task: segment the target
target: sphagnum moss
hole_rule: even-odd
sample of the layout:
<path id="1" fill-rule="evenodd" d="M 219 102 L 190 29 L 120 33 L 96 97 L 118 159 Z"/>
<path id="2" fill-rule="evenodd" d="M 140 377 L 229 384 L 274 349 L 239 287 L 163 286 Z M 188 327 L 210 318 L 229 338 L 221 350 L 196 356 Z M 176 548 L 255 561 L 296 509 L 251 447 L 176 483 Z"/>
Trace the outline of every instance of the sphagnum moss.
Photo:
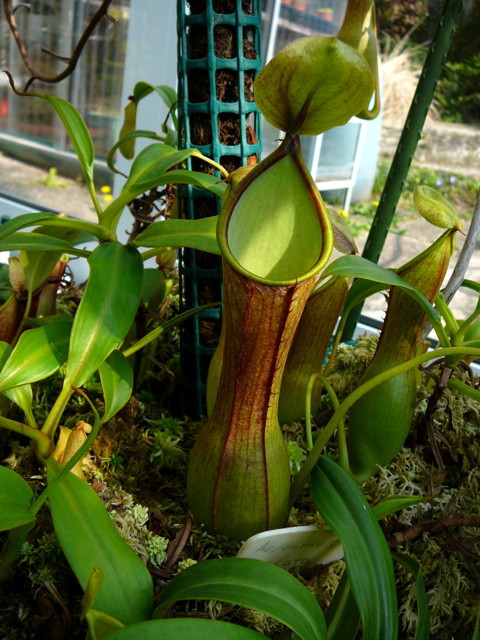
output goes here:
<path id="1" fill-rule="evenodd" d="M 362 488 L 372 505 L 394 495 L 414 495 L 433 496 L 431 500 L 409 507 L 383 521 L 382 525 L 388 538 L 423 521 L 456 516 L 471 517 L 480 515 L 480 411 L 478 405 L 466 396 L 447 389 L 440 402 L 440 410 L 433 415 L 435 430 L 443 437 L 438 441 L 445 468 L 442 472 L 436 464 L 428 442 L 421 433 L 420 416 L 424 412 L 435 382 L 426 373 L 417 391 L 416 418 L 405 446 L 391 463 L 365 482 Z M 437 640 L 461 640 L 472 635 L 478 604 L 480 585 L 477 568 L 480 555 L 480 541 L 475 542 L 478 529 L 456 527 L 446 531 L 439 530 L 425 531 L 413 539 L 398 545 L 397 549 L 414 557 L 422 567 L 431 615 L 431 634 Z M 341 345 L 329 379 L 341 398 L 349 393 L 355 386 L 371 358 L 377 342 L 376 336 L 360 336 L 355 346 Z M 396 574 L 402 628 L 406 634 L 413 635 L 417 619 L 415 584 L 410 575 L 399 567 Z M 468 383 L 469 373 L 462 369 L 456 369 L 454 374 L 457 379 Z"/>

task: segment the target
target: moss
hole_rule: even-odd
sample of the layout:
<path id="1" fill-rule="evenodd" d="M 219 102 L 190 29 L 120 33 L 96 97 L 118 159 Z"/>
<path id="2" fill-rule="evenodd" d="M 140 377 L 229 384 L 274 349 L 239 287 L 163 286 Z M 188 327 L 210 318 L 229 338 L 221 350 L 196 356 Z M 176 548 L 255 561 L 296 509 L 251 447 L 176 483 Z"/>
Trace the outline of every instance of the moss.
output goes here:
<path id="1" fill-rule="evenodd" d="M 340 401 L 353 391 L 358 385 L 359 380 L 371 361 L 375 352 L 379 337 L 374 334 L 365 334 L 359 336 L 355 344 L 341 343 L 338 347 L 328 379 Z"/>

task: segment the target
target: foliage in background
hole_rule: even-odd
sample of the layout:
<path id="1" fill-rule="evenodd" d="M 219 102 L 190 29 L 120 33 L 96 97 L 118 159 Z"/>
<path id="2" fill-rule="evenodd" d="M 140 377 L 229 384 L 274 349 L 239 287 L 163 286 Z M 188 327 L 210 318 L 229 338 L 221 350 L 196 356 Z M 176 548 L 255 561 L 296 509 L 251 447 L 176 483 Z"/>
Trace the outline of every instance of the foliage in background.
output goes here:
<path id="1" fill-rule="evenodd" d="M 437 89 L 437 99 L 441 106 L 441 115 L 443 120 L 454 122 L 460 122 L 472 124 L 480 124 L 480 52 L 462 61 L 448 63 Z"/>

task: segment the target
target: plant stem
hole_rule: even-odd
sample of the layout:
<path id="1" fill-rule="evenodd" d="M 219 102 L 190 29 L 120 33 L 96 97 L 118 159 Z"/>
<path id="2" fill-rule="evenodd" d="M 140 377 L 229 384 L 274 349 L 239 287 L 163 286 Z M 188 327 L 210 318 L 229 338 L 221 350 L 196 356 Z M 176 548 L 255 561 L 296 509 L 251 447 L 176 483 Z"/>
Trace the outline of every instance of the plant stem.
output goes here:
<path id="1" fill-rule="evenodd" d="M 211 165 L 220 171 L 220 173 L 225 177 L 223 178 L 228 178 L 229 176 L 229 172 L 220 164 L 214 161 L 213 159 L 206 156 L 199 152 L 197 152 L 192 154 L 193 156 L 198 158 Z"/>
<path id="2" fill-rule="evenodd" d="M 59 424 L 61 417 L 70 398 L 73 393 L 73 390 L 70 385 L 65 383 L 47 418 L 41 431 L 51 439 L 52 439 Z"/>
<path id="3" fill-rule="evenodd" d="M 459 342 L 463 340 L 465 334 L 468 330 L 473 322 L 477 319 L 480 314 L 480 309 L 476 308 L 461 325 L 454 337 L 455 341 L 459 346 Z"/>
<path id="4" fill-rule="evenodd" d="M 291 488 L 290 501 L 290 508 L 294 503 L 307 481 L 309 476 L 320 456 L 325 446 L 340 422 L 352 406 L 365 394 L 380 384 L 421 364 L 438 357 L 455 356 L 465 356 L 472 355 L 480 358 L 480 348 L 448 347 L 430 351 L 385 371 L 362 384 L 343 401 L 319 436 L 294 481 Z"/>
<path id="5" fill-rule="evenodd" d="M 479 391 L 460 381 L 455 379 L 449 378 L 447 386 L 449 388 L 459 392 L 465 395 L 478 402 L 480 402 L 480 391 Z"/>
<path id="6" fill-rule="evenodd" d="M 86 399 L 94 414 L 94 422 L 91 432 L 83 444 L 61 469 L 52 481 L 48 485 L 37 499 L 29 510 L 36 515 L 54 488 L 58 483 L 86 454 L 92 445 L 94 440 L 98 434 L 101 425 L 101 421 L 98 413 L 94 405 L 85 393 L 79 389 L 74 389 Z"/>
<path id="7" fill-rule="evenodd" d="M 444 298 L 447 303 L 451 300 L 458 289 L 461 285 L 477 243 L 478 236 L 480 232 L 480 192 L 479 192 L 470 226 L 466 238 L 452 274 L 443 292 Z"/>
<path id="8" fill-rule="evenodd" d="M 31 426 L 7 418 L 3 416 L 0 416 L 0 426 L 14 432 L 27 437 L 34 441 L 35 443 L 38 454 L 44 457 L 50 455 L 52 447 L 51 439 L 46 434 Z"/>
<path id="9" fill-rule="evenodd" d="M 307 445 L 309 452 L 313 447 L 313 445 L 310 414 L 311 414 L 311 395 L 314 382 L 318 379 L 324 387 L 328 394 L 332 403 L 334 409 L 336 412 L 341 405 L 333 388 L 327 379 L 322 375 L 317 373 L 311 375 L 307 389 L 305 416 L 306 421 L 307 441 Z M 345 471 L 351 475 L 348 454 L 344 421 L 340 420 L 338 426 L 337 434 L 338 456 L 340 465 Z"/>
<path id="10" fill-rule="evenodd" d="M 103 211 L 98 199 L 98 198 L 93 181 L 88 181 L 87 185 L 89 193 L 97 215 L 98 220 L 101 225 L 102 219 Z M 113 233 L 114 231 L 112 228 L 111 230 Z"/>
<path id="11" fill-rule="evenodd" d="M 140 339 L 130 347 L 122 351 L 122 354 L 127 358 L 129 357 L 156 339 L 165 331 L 179 324 L 194 315 L 205 310 L 211 309 L 223 304 L 220 300 L 219 302 L 201 306 L 186 311 L 170 319 L 160 326 L 154 329 Z"/>
<path id="12" fill-rule="evenodd" d="M 446 328 L 447 333 L 451 336 L 455 334 L 458 330 L 458 323 L 455 318 L 447 303 L 446 302 L 442 293 L 438 293 L 435 299 L 435 306 L 445 322 Z M 430 329 L 430 323 L 426 323 L 428 324 L 423 331 L 423 335 L 426 337 Z"/>

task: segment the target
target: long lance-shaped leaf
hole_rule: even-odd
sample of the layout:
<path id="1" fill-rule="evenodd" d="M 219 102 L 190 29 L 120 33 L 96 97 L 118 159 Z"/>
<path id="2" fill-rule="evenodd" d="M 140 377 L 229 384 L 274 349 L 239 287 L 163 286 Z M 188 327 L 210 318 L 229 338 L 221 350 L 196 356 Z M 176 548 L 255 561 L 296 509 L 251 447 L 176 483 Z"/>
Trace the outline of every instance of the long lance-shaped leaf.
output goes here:
<path id="1" fill-rule="evenodd" d="M 383 500 L 372 507 L 372 513 L 377 520 L 380 520 L 401 510 L 408 507 L 432 499 L 428 496 L 398 495 L 400 496 L 392 496 Z"/>
<path id="2" fill-rule="evenodd" d="M 33 498 L 33 492 L 29 486 L 22 477 L 12 470 L 0 465 L 0 531 L 10 530 L 33 521 L 36 517 L 29 511 L 29 507 Z"/>
<path id="3" fill-rule="evenodd" d="M 328 627 L 328 640 L 355 640 L 357 634 L 360 621 L 360 614 L 352 592 L 350 584 L 346 572 L 344 572 L 327 611 L 325 616 Z"/>
<path id="4" fill-rule="evenodd" d="M 41 97 L 52 105 L 59 116 L 68 134 L 77 156 L 87 183 L 93 183 L 93 178 L 94 163 L 95 153 L 93 143 L 88 128 L 80 115 L 73 105 L 63 99 L 49 95 L 42 95 Z"/>
<path id="5" fill-rule="evenodd" d="M 399 286 L 414 297 L 429 315 L 438 316 L 433 307 L 426 298 L 393 271 L 381 267 L 359 256 L 342 256 L 329 265 L 322 274 L 322 277 L 334 275 L 339 276 L 360 278 L 391 286 Z"/>
<path id="6" fill-rule="evenodd" d="M 150 574 L 140 559 L 120 536 L 102 502 L 93 489 L 87 484 L 71 473 L 66 473 L 53 489 L 49 498 L 50 505 L 55 531 L 61 547 L 70 565 L 83 589 L 87 586 L 89 578 L 95 567 L 102 570 L 104 577 L 103 583 L 95 602 L 96 607 L 125 624 L 129 624 L 150 618 L 153 604 L 153 589 Z M 51 456 L 47 461 L 47 476 L 50 484 L 62 469 Z"/>
<path id="7" fill-rule="evenodd" d="M 3 240 L 13 233 L 25 228 L 41 225 L 49 227 L 56 227 L 72 229 L 93 235 L 100 240 L 112 240 L 114 239 L 110 230 L 96 223 L 73 218 L 48 212 L 39 212 L 20 215 L 8 221 L 0 226 L 0 240 Z"/>
<path id="8" fill-rule="evenodd" d="M 321 457 L 313 471 L 311 485 L 312 495 L 316 506 L 321 516 L 339 538 L 343 545 L 348 576 L 354 596 L 360 612 L 363 624 L 363 640 L 397 640 L 398 615 L 392 559 L 388 545 L 375 517 L 362 493 L 354 481 L 339 465 L 327 458 Z"/>
<path id="9" fill-rule="evenodd" d="M 66 381 L 73 386 L 80 386 L 95 372 L 114 349 L 122 342 L 131 326 L 140 301 L 142 282 L 142 262 L 138 251 L 131 246 L 117 243 L 106 243 L 98 246 L 89 258 L 90 274 L 84 294 L 76 313 L 72 330 L 67 364 Z"/>
<path id="10" fill-rule="evenodd" d="M 99 369 L 100 379 L 104 396 L 105 404 L 105 411 L 101 422 L 105 422 L 122 409 L 131 397 L 133 386 L 133 371 L 127 359 L 118 350 L 114 350 L 102 364 Z"/>
<path id="11" fill-rule="evenodd" d="M 133 158 L 135 141 L 138 138 L 146 138 L 162 142 L 165 141 L 165 137 L 160 136 L 155 132 L 147 130 L 133 130 L 128 133 L 123 134 L 121 133 L 119 138 L 109 150 L 106 160 L 108 168 L 117 174 L 126 175 L 116 168 L 114 162 L 114 158 L 117 150 L 119 150 L 125 158 L 129 159 Z"/>
<path id="12" fill-rule="evenodd" d="M 25 415 L 30 426 L 36 426 L 36 422 L 32 412 L 33 396 L 31 385 L 25 384 L 4 391 L 3 394 L 6 397 L 19 407 L 21 408 Z"/>
<path id="13" fill-rule="evenodd" d="M 165 179 L 164 184 L 189 184 L 203 188 L 220 197 L 224 195 L 227 187 L 226 182 L 221 181 L 217 178 L 209 174 L 204 174 L 200 172 L 177 169 L 179 170 L 173 169 L 164 174 Z"/>
<path id="14" fill-rule="evenodd" d="M 166 220 L 152 223 L 147 229 L 136 237 L 135 244 L 139 246 L 156 248 L 163 247 L 187 247 L 215 254 L 220 255 L 216 234 L 218 216 L 212 216 L 197 220 Z"/>
<path id="15" fill-rule="evenodd" d="M 85 615 L 85 619 L 88 625 L 88 629 L 89 635 L 86 637 L 90 640 L 102 640 L 115 631 L 119 629 L 124 628 L 123 624 L 114 618 L 100 611 L 91 608 Z"/>
<path id="16" fill-rule="evenodd" d="M 137 114 L 137 108 L 140 101 L 154 91 L 158 93 L 166 105 L 171 115 L 174 126 L 177 127 L 177 119 L 173 108 L 178 99 L 174 89 L 165 85 L 155 86 L 145 82 L 141 81 L 135 84 L 132 97 L 124 110 L 124 119 L 120 130 L 119 139 L 114 148 L 120 147 L 121 154 L 127 159 L 131 159 L 134 155 L 134 148 L 135 142 L 128 134 L 135 133 Z M 109 158 L 113 158 L 112 149 L 109 154 Z M 161 129 L 165 130 L 166 125 L 164 124 Z"/>
<path id="17" fill-rule="evenodd" d="M 115 632 L 107 637 L 111 640 L 153 640 L 184 640 L 191 638 L 195 640 L 259 640 L 265 636 L 253 630 L 226 622 L 210 620 L 192 619 L 174 619 L 170 620 L 148 621 L 126 627 Z"/>
<path id="18" fill-rule="evenodd" d="M 56 238 L 33 232 L 16 232 L 11 234 L 3 240 L 0 240 L 0 250 L 5 251 L 27 250 L 44 251 L 54 251 L 62 253 L 71 253 L 74 255 L 89 255 L 85 251 L 76 249 L 68 242 L 59 238 Z"/>
<path id="19" fill-rule="evenodd" d="M 320 640 L 326 638 L 326 625 L 321 609 L 309 591 L 295 578 L 275 565 L 254 559 L 240 558 L 225 558 L 198 563 L 177 575 L 167 586 L 154 613 L 154 618 L 163 617 L 168 609 L 178 600 L 215 599 L 255 609 L 264 613 L 282 622 L 294 631 L 303 640 Z"/>
<path id="20" fill-rule="evenodd" d="M 160 337 L 160 335 L 174 327 L 177 326 L 186 320 L 203 311 L 214 308 L 223 303 L 217 302 L 208 305 L 204 305 L 183 312 L 171 318 L 148 333 L 122 352 L 125 357 L 129 357 L 153 341 Z"/>
<path id="21" fill-rule="evenodd" d="M 65 254 L 59 251 L 22 251 L 20 254 L 20 262 L 23 267 L 25 275 L 25 289 L 32 293 L 46 282 L 54 269 L 57 263 L 62 257 L 65 261 Z M 53 227 L 50 225 L 43 225 L 36 228 L 35 233 L 51 237 L 58 238 L 69 243 L 74 243 L 80 234 L 79 231 L 68 226 Z"/>
<path id="22" fill-rule="evenodd" d="M 33 395 L 31 385 L 27 384 L 12 388 L 4 391 L 2 395 L 4 396 L 21 408 L 27 417 L 27 420 L 30 426 L 36 426 L 35 420 L 32 411 Z M 10 355 L 13 349 L 7 342 L 0 342 L 0 371 L 6 361 Z"/>
<path id="23" fill-rule="evenodd" d="M 169 170 L 181 163 L 187 158 L 191 156 L 203 157 L 197 149 L 178 150 L 168 145 L 156 143 L 147 147 L 139 153 L 132 165 L 129 176 L 120 194 L 105 210 L 102 215 L 102 223 L 109 228 L 113 228 L 125 205 L 139 195 L 150 189 L 163 184 L 173 184 L 177 182 L 173 171 L 171 175 Z M 203 180 L 201 172 L 195 179 L 195 172 L 184 172 L 188 175 L 192 173 L 194 179 L 198 182 L 204 181 L 206 185 L 219 180 L 213 176 L 209 176 L 208 180 Z"/>
<path id="24" fill-rule="evenodd" d="M 422 570 L 420 564 L 413 558 L 405 554 L 399 553 L 394 553 L 393 556 L 395 560 L 401 564 L 412 574 L 415 579 L 416 585 L 416 594 L 418 611 L 417 622 L 414 640 L 429 640 L 430 636 L 430 614 Z"/>
<path id="25" fill-rule="evenodd" d="M 411 296 L 421 307 L 428 316 L 439 337 L 440 341 L 444 339 L 448 342 L 441 324 L 439 314 L 425 296 L 423 295 L 394 272 L 379 266 L 359 256 L 342 256 L 330 264 L 322 274 L 322 277 L 333 275 L 360 278 L 391 286 L 396 286 L 402 289 Z M 348 296 L 346 305 L 351 301 Z"/>
<path id="26" fill-rule="evenodd" d="M 67 321 L 51 322 L 38 328 L 23 332 L 15 348 L 8 358 L 0 374 L 0 391 L 41 380 L 58 370 L 66 360 L 71 324 Z"/>
<path id="27" fill-rule="evenodd" d="M 328 627 L 328 640 L 355 640 L 360 620 L 360 614 L 352 592 L 346 571 L 336 590 L 325 616 Z M 394 496 L 387 498 L 373 507 L 372 512 L 377 521 L 411 505 L 427 500 L 427 497 L 403 495 L 405 496 Z M 417 594 L 419 610 L 422 610 L 422 624 L 417 624 L 417 633 L 424 628 L 425 605 L 421 591 L 423 579 L 420 575 L 413 573 L 417 576 Z M 426 636 L 419 635 L 415 640 L 423 640 Z"/>
<path id="28" fill-rule="evenodd" d="M 6 222 L 0 225 L 0 240 L 2 240 L 18 230 L 51 221 L 57 218 L 56 214 L 48 212 L 40 212 L 38 213 L 30 213 L 17 216 Z"/>

